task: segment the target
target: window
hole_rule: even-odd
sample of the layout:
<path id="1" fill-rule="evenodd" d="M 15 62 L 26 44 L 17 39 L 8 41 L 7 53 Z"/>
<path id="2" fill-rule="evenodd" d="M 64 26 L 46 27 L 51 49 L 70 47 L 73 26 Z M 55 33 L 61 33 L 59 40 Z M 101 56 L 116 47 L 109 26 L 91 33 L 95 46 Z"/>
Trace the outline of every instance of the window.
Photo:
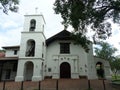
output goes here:
<path id="1" fill-rule="evenodd" d="M 44 54 L 42 52 L 42 58 L 44 58 Z"/>
<path id="2" fill-rule="evenodd" d="M 34 31 L 36 27 L 36 22 L 33 18 L 30 22 L 30 31 Z"/>
<path id="3" fill-rule="evenodd" d="M 70 52 L 70 43 L 60 43 L 60 53 L 63 54 L 69 54 Z"/>
<path id="4" fill-rule="evenodd" d="M 17 55 L 17 50 L 14 50 L 14 55 Z"/>
<path id="5" fill-rule="evenodd" d="M 51 68 L 48 68 L 48 72 L 51 72 Z"/>

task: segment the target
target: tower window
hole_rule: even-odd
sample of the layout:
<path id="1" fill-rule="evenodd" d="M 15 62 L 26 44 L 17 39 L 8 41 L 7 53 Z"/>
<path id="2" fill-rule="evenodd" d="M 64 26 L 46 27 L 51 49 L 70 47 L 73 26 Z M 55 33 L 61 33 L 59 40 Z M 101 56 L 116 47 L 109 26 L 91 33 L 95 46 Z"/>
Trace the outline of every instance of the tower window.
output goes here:
<path id="1" fill-rule="evenodd" d="M 34 31 L 36 27 L 36 20 L 32 19 L 30 22 L 30 31 Z"/>
<path id="2" fill-rule="evenodd" d="M 51 72 L 51 68 L 48 68 L 48 72 Z"/>
<path id="3" fill-rule="evenodd" d="M 42 52 L 42 58 L 44 58 L 44 54 Z"/>
<path id="4" fill-rule="evenodd" d="M 60 43 L 60 53 L 63 54 L 69 54 L 70 52 L 70 43 Z"/>

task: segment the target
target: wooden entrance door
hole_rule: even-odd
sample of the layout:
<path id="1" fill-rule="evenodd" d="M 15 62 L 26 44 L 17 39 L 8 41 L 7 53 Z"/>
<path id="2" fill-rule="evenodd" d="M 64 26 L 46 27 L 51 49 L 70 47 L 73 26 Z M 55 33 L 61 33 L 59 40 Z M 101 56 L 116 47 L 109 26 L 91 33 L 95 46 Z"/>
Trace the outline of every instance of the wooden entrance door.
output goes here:
<path id="1" fill-rule="evenodd" d="M 71 78 L 71 68 L 69 63 L 65 62 L 63 62 L 60 66 L 60 78 Z"/>

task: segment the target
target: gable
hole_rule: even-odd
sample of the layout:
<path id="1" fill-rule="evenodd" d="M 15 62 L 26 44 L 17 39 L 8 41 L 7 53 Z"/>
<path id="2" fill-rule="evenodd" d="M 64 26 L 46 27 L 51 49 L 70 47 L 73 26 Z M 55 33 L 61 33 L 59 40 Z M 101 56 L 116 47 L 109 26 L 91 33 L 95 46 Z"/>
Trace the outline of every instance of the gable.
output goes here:
<path id="1" fill-rule="evenodd" d="M 64 30 L 51 37 L 46 40 L 46 44 L 47 46 L 51 43 L 57 40 L 72 40 L 72 33 L 68 32 L 70 31 Z"/>

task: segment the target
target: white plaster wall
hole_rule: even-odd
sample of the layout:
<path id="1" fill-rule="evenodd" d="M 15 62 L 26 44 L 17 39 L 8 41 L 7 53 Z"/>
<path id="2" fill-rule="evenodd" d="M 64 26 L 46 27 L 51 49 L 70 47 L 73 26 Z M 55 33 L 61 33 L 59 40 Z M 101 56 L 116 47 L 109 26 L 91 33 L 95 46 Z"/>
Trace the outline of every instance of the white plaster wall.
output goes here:
<path id="1" fill-rule="evenodd" d="M 79 74 L 79 75 L 83 76 L 87 75 L 86 69 L 85 65 L 87 65 L 87 54 L 84 50 L 80 45 L 76 45 L 73 43 L 71 43 L 71 49 L 70 47 L 71 51 L 71 54 L 74 55 L 78 55 L 79 57 L 78 65 L 79 67 L 78 66 Z"/>
<path id="2" fill-rule="evenodd" d="M 91 50 L 89 50 L 87 58 L 88 58 L 87 67 L 88 75 L 88 79 L 97 79 L 96 70 L 94 59 L 93 52 L 93 47 L 92 43 L 90 43 L 89 48 Z"/>
<path id="3" fill-rule="evenodd" d="M 5 53 L 5 56 L 8 57 L 18 57 L 19 53 L 19 50 L 18 50 L 16 55 L 14 55 L 14 49 L 7 49 Z M 16 50 L 16 49 L 15 48 L 15 50 Z"/>
<path id="4" fill-rule="evenodd" d="M 47 70 L 46 68 L 47 74 L 46 72 L 46 76 L 52 76 L 54 67 L 57 67 L 58 72 L 59 72 L 59 68 L 61 63 L 63 62 L 59 60 L 59 62 L 56 61 L 56 63 L 53 59 L 53 56 L 56 55 L 58 55 L 60 57 L 64 56 L 64 55 L 68 57 L 71 57 L 77 56 L 78 58 L 77 63 L 76 61 L 77 66 L 76 64 L 77 68 L 76 66 L 77 70 L 77 72 L 78 74 L 83 76 L 88 74 L 86 73 L 88 72 L 84 72 L 86 71 L 85 66 L 86 63 L 87 65 L 87 54 L 84 50 L 80 45 L 74 45 L 72 41 L 65 41 L 66 42 L 70 42 L 70 54 L 60 54 L 60 44 L 58 43 L 63 42 L 65 42 L 63 41 L 56 41 L 52 43 L 47 47 L 46 54 L 46 60 Z M 73 62 L 72 57 L 71 60 L 69 60 L 69 62 L 72 68 L 73 66 Z M 48 69 L 48 68 L 52 68 L 52 71 L 50 72 L 47 71 Z M 73 70 L 70 72 L 74 72 L 74 71 L 73 67 L 71 70 Z M 82 68 L 82 70 L 79 69 Z M 60 59 L 59 57 L 58 59 Z"/>
<path id="5" fill-rule="evenodd" d="M 59 53 L 58 46 L 59 48 L 59 44 L 56 42 L 52 43 L 49 47 L 46 48 L 46 60 L 45 58 L 46 62 L 46 70 L 47 74 L 46 72 L 47 76 L 52 76 L 53 71 L 52 73 L 53 69 L 51 72 L 48 72 L 48 68 L 54 69 L 52 68 L 56 66 L 54 65 L 58 65 L 56 61 L 55 63 L 52 59 L 52 56 L 58 54 Z"/>

